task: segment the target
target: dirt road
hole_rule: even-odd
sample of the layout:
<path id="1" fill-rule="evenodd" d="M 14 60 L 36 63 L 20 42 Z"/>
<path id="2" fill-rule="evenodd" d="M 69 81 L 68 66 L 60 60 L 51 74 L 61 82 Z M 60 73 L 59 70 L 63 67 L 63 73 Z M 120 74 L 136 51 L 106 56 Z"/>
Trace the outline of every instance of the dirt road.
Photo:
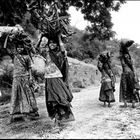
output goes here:
<path id="1" fill-rule="evenodd" d="M 40 119 L 35 121 L 24 122 L 20 122 L 12 124 L 8 124 L 9 112 L 8 114 L 9 109 L 9 105 L 4 105 L 0 107 L 0 138 L 16 138 L 20 139 L 21 138 L 32 139 L 36 138 L 57 139 L 94 139 L 100 139 L 98 138 L 107 139 L 119 139 L 123 138 L 127 139 L 134 138 L 140 138 L 140 110 L 139 106 L 134 109 L 130 106 L 126 108 L 121 107 L 122 104 L 118 102 L 119 96 L 119 84 L 116 85 L 116 90 L 115 94 L 116 102 L 112 104 L 110 108 L 103 106 L 103 103 L 98 101 L 99 92 L 100 88 L 92 86 L 82 90 L 81 92 L 73 93 L 74 98 L 72 103 L 73 107 L 72 109 L 76 120 L 67 124 L 62 125 L 60 133 L 53 134 L 51 131 L 52 129 L 53 123 L 48 117 L 45 105 L 45 97 L 43 96 L 37 98 L 38 106 L 39 107 Z"/>

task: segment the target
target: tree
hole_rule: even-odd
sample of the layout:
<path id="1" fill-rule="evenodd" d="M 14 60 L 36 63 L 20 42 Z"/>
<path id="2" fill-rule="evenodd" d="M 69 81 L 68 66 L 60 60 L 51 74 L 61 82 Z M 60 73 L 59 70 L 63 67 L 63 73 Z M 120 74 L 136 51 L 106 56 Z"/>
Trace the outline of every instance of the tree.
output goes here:
<path id="1" fill-rule="evenodd" d="M 21 24 L 24 28 L 25 29 L 27 29 L 28 25 L 33 25 L 32 28 L 28 29 L 28 30 L 32 29 L 33 31 L 34 27 L 43 31 L 43 30 L 45 30 L 40 28 L 45 28 L 47 27 L 47 31 L 49 29 L 47 25 L 49 25 L 46 20 L 45 21 L 46 16 L 41 16 L 48 10 L 47 6 L 49 6 L 53 3 L 56 2 L 59 9 L 59 13 L 58 13 L 60 17 L 63 16 L 64 20 L 60 20 L 67 24 L 69 24 L 69 20 L 68 18 L 64 18 L 64 16 L 70 16 L 67 11 L 70 6 L 73 6 L 77 8 L 77 9 L 81 9 L 81 11 L 84 15 L 84 19 L 85 19 L 91 22 L 91 26 L 89 27 L 88 25 L 87 29 L 91 34 L 91 39 L 93 38 L 97 38 L 101 40 L 109 40 L 116 33 L 112 31 L 113 22 L 112 24 L 111 20 L 111 16 L 110 12 L 113 11 L 118 11 L 121 5 L 125 3 L 125 0 L 120 0 L 116 1 L 112 0 L 1 0 L 0 3 L 0 25 L 4 25 L 5 26 L 10 25 L 12 26 L 17 24 Z M 49 10 L 51 11 L 47 12 L 49 18 L 50 18 L 52 13 L 53 13 L 53 10 Z M 46 26 L 46 27 L 42 27 L 44 22 L 46 22 L 44 26 Z"/>
<path id="2" fill-rule="evenodd" d="M 115 33 L 112 29 L 113 23 L 111 21 L 111 11 L 118 11 L 122 3 L 123 5 L 125 2 L 124 0 L 120 0 L 116 1 L 112 0 L 81 0 L 83 1 L 78 0 L 77 1 L 73 1 L 72 5 L 78 7 L 76 8 L 81 9 L 81 11 L 84 15 L 84 19 L 89 20 L 91 24 L 90 28 L 88 25 L 87 30 L 92 34 L 91 39 L 96 38 L 98 38 L 100 40 L 109 40 L 111 36 L 112 37 L 113 37 Z"/>

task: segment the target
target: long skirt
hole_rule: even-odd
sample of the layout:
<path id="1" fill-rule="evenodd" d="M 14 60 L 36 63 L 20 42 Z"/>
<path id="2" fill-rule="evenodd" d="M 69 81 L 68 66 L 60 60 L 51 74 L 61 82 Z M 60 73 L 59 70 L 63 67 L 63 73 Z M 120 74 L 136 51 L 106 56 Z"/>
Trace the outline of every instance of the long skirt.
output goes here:
<path id="1" fill-rule="evenodd" d="M 72 101 L 73 97 L 72 93 L 70 91 L 66 86 L 62 79 L 60 78 L 46 78 L 45 87 L 46 103 L 48 114 L 51 119 L 55 119 L 54 118 L 60 121 L 65 121 L 69 120 L 68 121 L 72 119 L 73 118 L 74 120 L 74 116 L 72 112 L 71 107 L 72 107 L 70 102 Z"/>
<path id="2" fill-rule="evenodd" d="M 138 87 L 138 83 L 135 81 L 135 77 L 133 72 L 129 72 L 125 73 L 122 73 L 121 75 L 120 88 L 120 92 L 119 101 L 122 102 L 127 101 L 125 102 L 132 103 L 132 101 L 137 102 L 139 101 L 139 95 L 135 93 L 134 94 L 134 89 Z"/>
<path id="3" fill-rule="evenodd" d="M 14 115 L 18 117 L 18 115 L 25 114 L 30 114 L 37 113 L 38 109 L 37 107 L 37 103 L 35 97 L 32 87 L 30 87 L 29 82 L 29 77 L 27 76 L 23 77 L 17 77 L 13 79 L 12 91 L 11 104 L 11 108 L 10 113 L 13 117 Z"/>
<path id="4" fill-rule="evenodd" d="M 114 87 L 112 83 L 112 81 L 103 81 L 101 85 L 100 93 L 99 98 L 100 101 L 105 102 L 115 102 L 114 91 Z"/>

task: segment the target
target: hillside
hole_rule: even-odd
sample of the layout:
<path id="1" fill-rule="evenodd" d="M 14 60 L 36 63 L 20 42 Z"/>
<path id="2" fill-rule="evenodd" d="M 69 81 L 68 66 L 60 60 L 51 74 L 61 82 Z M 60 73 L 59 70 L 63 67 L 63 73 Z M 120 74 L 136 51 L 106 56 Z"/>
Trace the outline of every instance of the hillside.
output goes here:
<path id="1" fill-rule="evenodd" d="M 97 66 L 92 64 L 88 64 L 86 63 L 73 58 L 68 57 L 69 67 L 69 83 L 71 88 L 77 88 L 78 91 L 78 88 L 84 88 L 86 87 L 94 84 L 95 85 L 99 85 L 100 77 L 100 72 L 98 72 L 97 67 Z M 45 65 L 43 60 L 39 58 L 36 58 L 33 65 L 33 70 L 38 70 L 36 71 L 41 72 L 43 73 L 44 71 L 44 67 Z"/>

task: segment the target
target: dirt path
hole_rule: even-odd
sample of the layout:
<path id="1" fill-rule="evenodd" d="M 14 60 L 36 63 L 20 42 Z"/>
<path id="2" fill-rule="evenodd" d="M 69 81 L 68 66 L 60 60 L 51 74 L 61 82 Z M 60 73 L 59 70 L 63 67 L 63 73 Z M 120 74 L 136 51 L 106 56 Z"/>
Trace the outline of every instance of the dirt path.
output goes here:
<path id="1" fill-rule="evenodd" d="M 116 90 L 115 94 L 116 102 L 112 104 L 112 108 L 104 107 L 103 104 L 98 100 L 99 92 L 100 88 L 92 86 L 82 90 L 81 92 L 73 93 L 74 97 L 72 104 L 73 106 L 73 112 L 75 116 L 75 121 L 62 126 L 60 133 L 55 134 L 51 133 L 52 125 L 53 127 L 53 122 L 48 118 L 46 109 L 44 96 L 38 97 L 37 100 L 39 108 L 40 119 L 36 121 L 22 122 L 15 123 L 9 125 L 8 123 L 9 113 L 8 115 L 9 105 L 4 105 L 0 107 L 0 138 L 24 138 L 28 139 L 28 138 L 32 139 L 36 138 L 57 139 L 88 139 L 98 139 L 100 138 L 107 139 L 136 138 L 140 138 L 140 110 L 139 106 L 132 110 L 131 106 L 125 109 L 119 106 L 122 104 L 118 102 L 119 96 L 119 84 L 116 85 Z"/>

